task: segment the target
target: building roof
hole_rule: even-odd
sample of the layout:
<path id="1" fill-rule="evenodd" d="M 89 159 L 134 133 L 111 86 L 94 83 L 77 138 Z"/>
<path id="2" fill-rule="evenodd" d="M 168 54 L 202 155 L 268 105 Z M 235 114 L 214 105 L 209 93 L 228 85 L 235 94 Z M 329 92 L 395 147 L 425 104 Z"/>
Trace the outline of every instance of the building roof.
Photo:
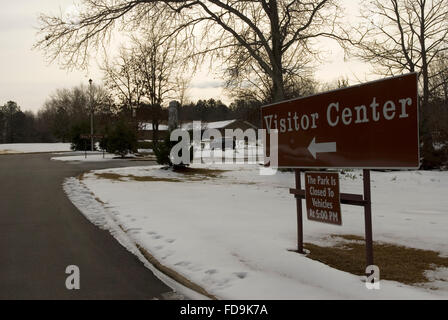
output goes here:
<path id="1" fill-rule="evenodd" d="M 235 118 L 234 120 L 230 120 L 211 122 L 201 122 L 201 129 L 222 129 L 233 123 L 237 121 Z M 189 122 L 187 123 L 181 124 L 181 128 L 187 130 L 192 130 L 193 128 L 193 122 Z"/>
<path id="2" fill-rule="evenodd" d="M 140 122 L 139 124 L 140 130 L 147 131 L 153 131 L 153 127 L 152 123 L 144 122 Z M 161 131 L 167 131 L 168 129 L 168 125 L 163 124 L 159 124 L 158 128 L 160 132 Z"/>
<path id="3" fill-rule="evenodd" d="M 229 120 L 210 122 L 201 122 L 201 129 L 222 129 L 240 120 L 234 119 L 233 120 Z M 139 123 L 141 130 L 146 131 L 152 131 L 153 129 L 152 123 L 144 122 Z M 193 122 L 186 122 L 188 123 L 184 123 L 179 126 L 183 129 L 188 130 L 192 130 L 193 128 Z M 160 124 L 159 127 L 159 131 L 167 131 L 168 129 L 168 125 L 164 124 Z M 255 128 L 253 125 L 245 121 L 241 121 L 245 123 L 246 123 Z"/>

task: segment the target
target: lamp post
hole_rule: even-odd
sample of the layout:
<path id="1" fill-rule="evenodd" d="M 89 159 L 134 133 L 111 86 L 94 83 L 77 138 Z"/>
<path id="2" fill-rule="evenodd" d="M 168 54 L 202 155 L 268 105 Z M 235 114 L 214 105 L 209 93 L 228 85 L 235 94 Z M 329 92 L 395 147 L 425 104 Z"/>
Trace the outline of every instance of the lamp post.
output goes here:
<path id="1" fill-rule="evenodd" d="M 90 104 L 90 120 L 91 128 L 90 132 L 91 138 L 91 151 L 94 151 L 94 140 L 93 136 L 94 132 L 93 123 L 93 118 L 94 114 L 93 107 L 92 88 L 92 84 L 93 80 L 91 79 L 89 79 L 89 86 Z"/>

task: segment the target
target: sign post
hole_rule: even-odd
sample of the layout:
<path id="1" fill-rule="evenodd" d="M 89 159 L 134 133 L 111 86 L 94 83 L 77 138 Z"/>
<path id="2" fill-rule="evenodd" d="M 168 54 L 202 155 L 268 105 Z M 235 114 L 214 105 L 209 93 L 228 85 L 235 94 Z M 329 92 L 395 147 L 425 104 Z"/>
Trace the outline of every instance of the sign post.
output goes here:
<path id="1" fill-rule="evenodd" d="M 373 265 L 373 244 L 370 175 L 370 169 L 416 169 L 420 167 L 419 150 L 417 74 L 412 73 L 399 76 L 292 100 L 280 102 L 262 107 L 262 121 L 266 134 L 264 143 L 265 149 L 265 160 L 269 162 L 267 155 L 278 151 L 278 168 L 295 168 L 295 189 L 290 189 L 290 193 L 295 196 L 297 207 L 298 252 L 303 253 L 302 199 L 306 199 L 308 220 L 342 225 L 341 204 L 364 206 L 366 253 L 366 266 Z M 301 186 L 301 171 L 311 168 L 321 169 L 338 168 L 356 168 L 363 169 L 363 195 L 355 194 L 339 193 L 337 173 L 322 172 L 305 174 L 305 191 Z M 278 145 L 270 146 L 270 131 L 275 129 L 278 136 Z M 327 189 L 320 185 L 315 175 L 321 175 L 321 181 Z M 337 183 L 332 185 L 332 174 Z"/>
<path id="2" fill-rule="evenodd" d="M 88 134 L 81 134 L 79 138 L 84 140 L 84 147 L 85 155 L 85 159 L 87 159 L 87 140 L 90 139 L 90 135 Z"/>
<path id="3" fill-rule="evenodd" d="M 84 140 L 85 148 L 85 158 L 87 158 L 87 140 L 91 139 L 90 140 L 92 145 L 91 147 L 93 151 L 93 145 L 94 139 L 101 139 L 105 137 L 104 135 L 98 134 L 81 134 L 79 138 Z M 103 159 L 104 157 L 104 149 L 103 151 Z"/>
<path id="4" fill-rule="evenodd" d="M 365 231 L 366 253 L 366 266 L 374 265 L 373 252 L 373 239 L 371 209 L 371 198 L 370 175 L 370 170 L 364 168 L 363 173 L 363 183 L 364 203 L 364 207 L 365 215 L 364 213 L 365 221 Z"/>
<path id="5" fill-rule="evenodd" d="M 298 243 L 298 252 L 300 253 L 304 253 L 303 248 L 303 228 L 302 207 L 302 198 L 296 197 L 297 215 L 297 221 Z M 295 172 L 296 190 L 301 190 L 301 170 L 296 168 Z"/>
<path id="6" fill-rule="evenodd" d="M 370 169 L 363 169 L 363 188 L 364 194 L 362 195 L 357 194 L 341 193 L 339 194 L 340 204 L 360 206 L 364 207 L 366 252 L 366 266 L 373 265 L 373 239 L 372 226 L 370 188 Z M 302 209 L 302 199 L 307 200 L 306 191 L 301 189 L 300 181 L 301 169 L 295 169 L 296 189 L 290 189 L 290 194 L 294 195 L 296 199 L 297 208 L 298 242 L 298 246 L 297 251 L 300 253 L 304 253 L 303 246 L 303 232 Z M 309 219 L 316 221 L 337 224 L 333 222 L 322 221 L 318 219 Z M 342 218 L 338 220 L 342 222 Z M 323 172 L 323 174 L 329 174 L 324 172 Z"/>

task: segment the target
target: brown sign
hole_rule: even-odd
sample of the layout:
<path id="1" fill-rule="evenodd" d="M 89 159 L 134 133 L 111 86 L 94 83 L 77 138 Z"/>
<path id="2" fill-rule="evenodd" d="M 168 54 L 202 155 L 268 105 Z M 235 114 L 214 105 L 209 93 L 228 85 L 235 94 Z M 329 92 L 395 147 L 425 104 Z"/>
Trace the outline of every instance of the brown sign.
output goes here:
<path id="1" fill-rule="evenodd" d="M 87 134 L 83 134 L 79 136 L 81 137 L 79 138 L 84 139 L 91 139 L 92 137 L 96 139 L 100 139 L 104 138 L 104 135 L 95 134 L 93 135 Z"/>
<path id="2" fill-rule="evenodd" d="M 317 221 L 325 223 L 341 225 L 342 223 L 340 203 L 339 180 L 338 173 L 318 172 L 305 172 L 305 193 L 307 212 L 307 216 L 309 220 Z"/>
<path id="3" fill-rule="evenodd" d="M 266 131 L 265 153 L 266 165 L 282 167 L 303 168 L 419 168 L 418 102 L 417 87 L 417 73 L 411 73 L 406 75 L 382 80 L 270 105 L 264 106 L 262 110 L 263 127 Z M 270 146 L 271 129 L 278 131 L 278 148 Z M 269 162 L 270 150 L 278 150 L 278 165 Z"/>

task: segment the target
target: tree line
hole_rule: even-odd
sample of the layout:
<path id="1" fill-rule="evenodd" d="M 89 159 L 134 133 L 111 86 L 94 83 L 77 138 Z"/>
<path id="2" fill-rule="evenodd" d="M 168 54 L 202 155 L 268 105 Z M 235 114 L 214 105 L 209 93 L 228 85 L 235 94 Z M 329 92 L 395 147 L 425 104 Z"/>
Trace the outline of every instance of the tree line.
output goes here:
<path id="1" fill-rule="evenodd" d="M 54 94 L 50 96 L 41 109 L 35 113 L 28 111 L 23 112 L 18 104 L 13 101 L 9 101 L 0 107 L 0 143 L 32 143 L 73 142 L 78 135 L 90 133 L 90 107 L 94 107 L 94 121 L 95 133 L 104 134 L 115 122 L 122 121 L 134 126 L 137 131 L 139 122 L 152 122 L 154 118 L 158 119 L 160 124 L 167 124 L 168 114 L 166 108 L 160 108 L 157 112 L 150 105 L 142 103 L 137 115 L 122 105 L 116 105 L 103 88 L 96 88 L 92 97 L 87 87 L 79 86 L 70 89 L 57 90 Z M 206 122 L 239 119 L 248 121 L 258 126 L 260 122 L 260 101 L 237 100 L 228 105 L 219 100 L 211 99 L 202 99 L 195 103 L 191 102 L 179 106 L 179 119 L 182 123 L 196 120 Z"/>
<path id="2" fill-rule="evenodd" d="M 331 39 L 338 42 L 348 56 L 357 58 L 371 64 L 379 76 L 392 76 L 415 71 L 419 78 L 421 154 L 424 168 L 434 167 L 441 163 L 440 146 L 447 145 L 447 108 L 448 0 L 359 0 L 360 20 L 348 21 L 340 0 L 246 0 L 242 1 L 200 0 L 133 0 L 81 0 L 77 17 L 42 14 L 40 18 L 40 35 L 34 47 L 44 51 L 48 58 L 55 60 L 68 69 L 88 67 L 89 60 L 103 50 L 106 83 L 114 93 L 111 98 L 132 110 L 144 103 L 154 109 L 153 124 L 158 126 L 161 103 L 174 98 L 185 106 L 188 84 L 196 69 L 206 63 L 225 80 L 226 87 L 241 107 L 229 108 L 233 110 L 256 103 L 269 103 L 312 93 L 316 87 L 311 80 L 316 63 L 322 58 L 322 51 L 313 44 L 319 38 Z M 108 56 L 112 35 L 115 31 L 130 35 L 130 39 L 124 41 L 117 57 Z M 195 108 L 185 108 L 184 116 L 188 118 L 197 117 L 196 112 L 209 119 L 213 118 L 201 104 Z M 228 116 L 226 109 L 219 106 L 215 108 L 224 117 Z M 254 112 L 251 121 L 257 121 Z M 446 155 L 448 147 L 442 147 Z"/>
<path id="3" fill-rule="evenodd" d="M 135 131 L 139 130 L 138 123 L 149 122 L 158 125 L 167 123 L 168 117 L 167 109 L 157 102 L 153 104 L 142 99 L 135 105 L 126 100 L 116 99 L 122 93 L 110 84 L 110 78 L 105 74 L 104 85 L 97 85 L 87 86 L 81 85 L 69 88 L 55 90 L 47 99 L 42 107 L 35 113 L 28 111 L 22 111 L 20 106 L 14 101 L 9 101 L 0 107 L 0 143 L 31 143 L 74 142 L 80 134 L 90 134 L 90 112 L 93 108 L 95 133 L 103 134 L 116 122 L 123 121 L 134 127 Z M 200 99 L 195 102 L 187 101 L 178 105 L 178 114 L 180 122 L 202 121 L 207 122 L 237 119 L 247 121 L 261 128 L 261 116 L 260 107 L 266 102 L 247 96 L 237 97 L 228 105 L 217 99 Z M 335 88 L 340 88 L 348 85 L 348 81 L 343 79 L 321 85 L 310 79 L 305 93 L 310 94 Z M 301 90 L 294 95 L 299 96 L 305 91 Z"/>
<path id="4" fill-rule="evenodd" d="M 0 106 L 0 143 L 23 143 L 46 142 L 55 142 L 47 128 L 46 120 L 29 111 L 23 112 L 18 104 L 13 101 L 8 101 L 2 106 Z"/>

